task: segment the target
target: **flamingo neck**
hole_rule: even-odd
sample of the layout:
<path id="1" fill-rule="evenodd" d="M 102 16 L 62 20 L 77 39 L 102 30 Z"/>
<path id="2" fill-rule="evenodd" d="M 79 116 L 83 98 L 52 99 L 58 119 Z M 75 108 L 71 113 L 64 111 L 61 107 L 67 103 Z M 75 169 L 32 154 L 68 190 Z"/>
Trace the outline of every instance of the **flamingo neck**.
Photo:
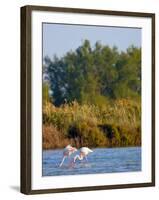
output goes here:
<path id="1" fill-rule="evenodd" d="M 83 156 L 82 155 L 78 156 L 80 155 L 76 155 L 74 158 L 74 162 L 76 162 L 77 158 L 79 160 L 83 160 Z"/>

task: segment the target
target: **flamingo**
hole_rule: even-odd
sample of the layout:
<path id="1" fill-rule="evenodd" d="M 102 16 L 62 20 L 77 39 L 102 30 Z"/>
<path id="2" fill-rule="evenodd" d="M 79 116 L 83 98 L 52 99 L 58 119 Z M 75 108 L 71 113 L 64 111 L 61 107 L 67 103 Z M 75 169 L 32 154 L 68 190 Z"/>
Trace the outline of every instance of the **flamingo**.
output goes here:
<path id="1" fill-rule="evenodd" d="M 71 146 L 72 145 L 68 145 L 64 148 L 63 153 L 63 158 L 59 166 L 60 167 L 61 167 L 63 163 L 66 158 L 67 157 L 68 157 L 72 154 L 78 150 L 76 148 Z"/>
<path id="2" fill-rule="evenodd" d="M 85 158 L 87 162 L 87 155 L 92 152 L 94 152 L 92 150 L 87 147 L 82 147 L 80 150 L 80 154 L 75 156 L 74 159 L 73 163 L 74 162 L 75 163 L 77 159 L 79 160 L 83 160 Z"/>

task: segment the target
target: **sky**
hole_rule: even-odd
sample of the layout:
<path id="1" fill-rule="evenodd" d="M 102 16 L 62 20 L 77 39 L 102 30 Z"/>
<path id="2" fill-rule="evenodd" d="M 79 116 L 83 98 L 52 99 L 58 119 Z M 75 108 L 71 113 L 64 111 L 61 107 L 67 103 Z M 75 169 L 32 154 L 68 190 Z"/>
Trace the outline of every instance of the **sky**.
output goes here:
<path id="1" fill-rule="evenodd" d="M 100 41 L 102 45 L 108 45 L 111 47 L 116 46 L 120 51 L 124 51 L 131 45 L 133 45 L 137 47 L 141 47 L 141 29 L 135 28 L 131 28 L 111 27 L 103 26 L 105 27 L 95 26 L 91 26 L 73 25 L 44 23 L 43 26 L 43 57 L 48 56 L 51 58 L 56 54 L 59 58 L 65 55 L 68 51 L 73 50 L 74 50 L 80 46 L 85 39 L 89 40 L 91 44 L 91 47 L 95 47 L 94 46 L 97 41 Z"/>

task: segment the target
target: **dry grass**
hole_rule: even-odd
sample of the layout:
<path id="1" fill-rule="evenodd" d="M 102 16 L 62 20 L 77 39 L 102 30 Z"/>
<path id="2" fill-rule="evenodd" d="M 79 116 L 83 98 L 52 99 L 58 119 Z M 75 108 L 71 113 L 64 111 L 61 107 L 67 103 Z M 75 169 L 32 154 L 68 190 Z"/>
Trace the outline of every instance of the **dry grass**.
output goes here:
<path id="1" fill-rule="evenodd" d="M 53 126 L 43 126 L 43 147 L 44 149 L 48 149 L 61 148 L 65 146 L 69 143 L 68 139 L 63 137 L 63 135 Z"/>
<path id="2" fill-rule="evenodd" d="M 66 144 L 71 143 L 77 146 L 85 145 L 92 146 L 133 146 L 141 144 L 141 133 L 140 129 L 141 117 L 141 110 L 140 101 L 138 101 L 127 99 L 119 99 L 121 100 L 111 101 L 111 102 L 99 107 L 94 105 L 85 104 L 81 105 L 75 101 L 70 104 L 66 104 L 59 107 L 56 107 L 50 103 L 46 103 L 43 109 L 43 147 L 48 149 L 51 148 L 60 148 L 65 146 Z"/>

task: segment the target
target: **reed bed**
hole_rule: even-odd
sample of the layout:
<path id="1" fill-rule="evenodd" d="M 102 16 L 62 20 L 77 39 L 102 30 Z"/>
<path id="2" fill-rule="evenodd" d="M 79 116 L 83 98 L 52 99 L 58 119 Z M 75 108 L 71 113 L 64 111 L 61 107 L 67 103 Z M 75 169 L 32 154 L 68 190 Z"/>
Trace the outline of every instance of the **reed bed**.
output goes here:
<path id="1" fill-rule="evenodd" d="M 72 101 L 74 102 L 68 104 L 64 104 L 59 107 L 55 107 L 52 103 L 46 101 L 43 107 L 43 149 L 62 148 L 69 143 L 78 147 L 82 146 L 99 147 L 109 147 L 132 146 L 141 146 L 141 107 L 140 100 L 124 99 L 119 99 L 108 102 L 101 106 L 90 104 L 84 104 L 80 105 L 77 101 Z"/>

